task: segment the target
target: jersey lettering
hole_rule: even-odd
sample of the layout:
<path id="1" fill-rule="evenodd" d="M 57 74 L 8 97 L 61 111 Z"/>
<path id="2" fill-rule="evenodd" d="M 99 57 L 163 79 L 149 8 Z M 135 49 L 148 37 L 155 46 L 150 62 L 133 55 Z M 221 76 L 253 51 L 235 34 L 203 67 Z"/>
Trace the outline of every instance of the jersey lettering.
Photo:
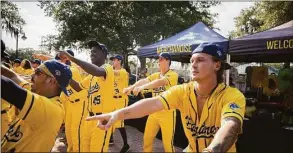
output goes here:
<path id="1" fill-rule="evenodd" d="M 15 124 L 11 125 L 6 133 L 3 138 L 4 139 L 3 143 L 6 139 L 7 142 L 17 142 L 23 137 L 23 133 L 20 131 L 21 127 L 21 125 L 15 126 L 20 121 L 18 120 Z"/>
<path id="2" fill-rule="evenodd" d="M 198 138 L 213 138 L 217 131 L 218 131 L 219 127 L 213 126 L 208 126 L 208 127 L 204 124 L 200 127 L 196 126 L 192 120 L 191 117 L 187 116 L 185 118 L 186 122 L 186 126 L 189 131 L 190 129 L 190 133 L 191 132 L 193 137 Z"/>
<path id="3" fill-rule="evenodd" d="M 90 87 L 89 92 L 89 94 L 92 94 L 99 91 L 100 87 L 96 81 L 96 84 L 95 85 Z"/>
<path id="4" fill-rule="evenodd" d="M 68 89 L 70 90 L 67 90 L 68 94 L 68 96 L 72 95 L 73 93 L 72 89 Z"/>

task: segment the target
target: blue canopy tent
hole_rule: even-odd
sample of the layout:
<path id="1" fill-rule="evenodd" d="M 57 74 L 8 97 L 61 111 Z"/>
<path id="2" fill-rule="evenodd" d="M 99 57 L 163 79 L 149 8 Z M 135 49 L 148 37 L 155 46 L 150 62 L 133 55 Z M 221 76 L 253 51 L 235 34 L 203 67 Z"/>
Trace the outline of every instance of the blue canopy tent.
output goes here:
<path id="1" fill-rule="evenodd" d="M 293 20 L 291 21 L 271 29 L 261 32 L 246 36 L 231 40 L 229 43 L 229 52 L 232 62 L 293 62 Z"/>
<path id="2" fill-rule="evenodd" d="M 164 52 L 169 52 L 172 56 L 172 60 L 182 62 L 189 62 L 191 54 L 192 51 L 201 43 L 205 42 L 209 42 L 214 43 L 220 45 L 227 53 L 228 47 L 228 40 L 201 22 L 199 22 L 187 29 L 168 38 L 155 43 L 150 45 L 148 45 L 138 49 L 138 54 L 136 54 L 140 57 L 153 58 L 157 58 L 159 53 Z"/>

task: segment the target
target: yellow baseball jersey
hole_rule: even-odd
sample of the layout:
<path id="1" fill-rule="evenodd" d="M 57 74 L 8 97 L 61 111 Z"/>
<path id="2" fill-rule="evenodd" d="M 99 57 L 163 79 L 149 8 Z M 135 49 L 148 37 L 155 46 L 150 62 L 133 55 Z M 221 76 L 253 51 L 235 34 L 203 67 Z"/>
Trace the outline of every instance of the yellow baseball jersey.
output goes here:
<path id="1" fill-rule="evenodd" d="M 67 100 L 68 100 L 72 103 L 79 102 L 78 98 L 83 96 L 81 95 L 79 95 L 78 92 L 76 92 L 70 85 L 66 87 L 68 94 L 68 96 L 67 96 L 62 92 L 60 96 L 61 98 L 62 103 L 63 103 Z M 72 73 L 72 79 L 76 81 L 76 82 L 80 82 L 82 80 L 81 75 L 79 69 L 75 66 L 70 66 L 70 69 Z M 81 93 L 83 93 L 82 91 Z"/>
<path id="2" fill-rule="evenodd" d="M 15 68 L 14 66 L 13 71 L 19 74 L 21 74 L 23 70 L 24 69 L 20 66 L 16 67 Z"/>
<path id="3" fill-rule="evenodd" d="M 26 101 L 23 107 L 17 116 L 17 117 L 11 124 L 8 130 L 2 139 L 1 146 L 2 152 L 49 152 L 53 146 L 64 117 L 64 113 L 62 105 L 58 97 L 51 98 L 49 99 L 45 97 L 35 94 L 29 91 L 27 91 Z"/>
<path id="4" fill-rule="evenodd" d="M 102 77 L 97 77 L 90 75 L 89 75 L 80 83 L 80 87 L 84 89 L 88 89 L 88 108 L 87 108 L 89 112 L 98 113 L 103 113 L 112 112 L 114 109 L 113 99 L 114 93 L 114 71 L 111 65 L 107 64 L 102 65 L 104 66 L 100 66 L 105 69 L 106 73 L 106 78 Z"/>
<path id="5" fill-rule="evenodd" d="M 114 85 L 114 96 L 121 96 L 125 98 L 128 96 L 122 93 L 123 89 L 128 87 L 129 80 L 129 76 L 128 72 L 124 69 L 123 68 L 119 70 L 115 70 Z"/>
<path id="6" fill-rule="evenodd" d="M 23 75 L 32 75 L 34 73 L 34 69 L 24 69 L 18 74 Z"/>
<path id="7" fill-rule="evenodd" d="M 163 75 L 159 72 L 153 74 L 147 77 L 147 79 L 151 82 L 155 80 L 163 78 L 168 81 L 168 85 L 153 89 L 152 96 L 154 97 L 169 89 L 171 87 L 177 85 L 178 79 L 178 74 L 174 71 L 170 69 Z"/>
<path id="8" fill-rule="evenodd" d="M 221 126 L 221 120 L 226 117 L 230 116 L 238 118 L 242 125 L 245 109 L 245 97 L 238 89 L 227 86 L 222 83 L 217 86 L 213 92 L 210 97 L 205 103 L 202 111 L 201 118 L 199 118 L 197 112 L 196 96 L 194 92 L 195 85 L 194 81 L 187 84 L 179 85 L 173 87 L 159 96 L 158 97 L 164 106 L 166 110 L 172 109 L 176 109 L 180 110 L 182 122 L 186 136 L 189 142 L 188 152 L 200 152 L 210 144 L 213 138 L 217 131 Z M 228 152 L 236 152 L 235 144 L 234 143 Z"/>
<path id="9" fill-rule="evenodd" d="M 19 112 L 19 110 L 14 106 L 7 102 L 6 100 L 2 99 L 1 100 L 1 139 L 7 131 L 10 124 L 16 117 Z M 18 85 L 25 89 L 30 90 L 31 90 L 31 86 L 28 82 L 24 81 L 25 82 L 22 82 Z"/>

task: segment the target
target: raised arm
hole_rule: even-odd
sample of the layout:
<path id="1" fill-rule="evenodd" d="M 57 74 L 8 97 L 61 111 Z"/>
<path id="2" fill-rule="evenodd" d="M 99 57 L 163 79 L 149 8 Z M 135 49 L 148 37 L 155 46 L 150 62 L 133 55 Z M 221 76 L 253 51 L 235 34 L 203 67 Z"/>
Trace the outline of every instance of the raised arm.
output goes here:
<path id="1" fill-rule="evenodd" d="M 59 54 L 61 56 L 65 56 L 71 61 L 75 63 L 79 66 L 86 72 L 94 76 L 101 77 L 106 77 L 106 72 L 104 68 L 96 66 L 96 65 L 83 61 L 72 56 L 68 53 L 64 51 L 60 51 Z"/>
<path id="2" fill-rule="evenodd" d="M 162 78 L 163 79 L 158 79 L 153 81 L 140 86 L 135 87 L 133 90 L 134 95 L 136 95 L 141 91 L 145 89 L 150 89 L 159 88 L 157 87 L 168 85 L 168 81 L 166 79 Z"/>
<path id="3" fill-rule="evenodd" d="M 69 85 L 76 91 L 78 92 L 82 90 L 82 88 L 81 88 L 79 83 L 72 79 L 73 80 L 71 80 Z"/>
<path id="4" fill-rule="evenodd" d="M 17 84 L 19 84 L 25 81 L 25 80 L 16 73 L 13 71 L 9 69 L 3 65 L 1 65 L 1 75 L 2 75 L 10 79 Z"/>

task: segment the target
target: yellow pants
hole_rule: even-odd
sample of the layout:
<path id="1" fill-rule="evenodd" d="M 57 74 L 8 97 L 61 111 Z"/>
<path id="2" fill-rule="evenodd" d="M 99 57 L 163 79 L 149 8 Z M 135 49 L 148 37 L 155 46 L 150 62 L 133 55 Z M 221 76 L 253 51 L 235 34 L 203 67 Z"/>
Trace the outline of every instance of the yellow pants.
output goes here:
<path id="1" fill-rule="evenodd" d="M 124 108 L 128 106 L 128 98 L 114 98 L 115 104 L 115 110 L 116 110 Z M 115 123 L 115 128 L 120 128 L 124 127 L 124 120 L 120 120 Z"/>
<path id="2" fill-rule="evenodd" d="M 81 139 L 81 152 L 108 152 L 109 144 L 110 137 L 112 133 L 113 127 L 112 127 L 107 130 L 102 130 L 97 127 L 97 121 L 86 121 L 82 120 L 84 121 L 83 124 Z"/>
<path id="3" fill-rule="evenodd" d="M 149 115 L 146 125 L 144 135 L 144 141 L 143 152 L 152 152 L 153 150 L 153 143 L 156 136 L 160 128 L 161 128 L 162 134 L 162 139 L 164 147 L 165 152 L 175 152 L 173 145 L 174 133 L 175 133 L 176 117 L 176 110 L 171 110 L 167 111 L 163 111 L 157 112 L 151 115 Z"/>

